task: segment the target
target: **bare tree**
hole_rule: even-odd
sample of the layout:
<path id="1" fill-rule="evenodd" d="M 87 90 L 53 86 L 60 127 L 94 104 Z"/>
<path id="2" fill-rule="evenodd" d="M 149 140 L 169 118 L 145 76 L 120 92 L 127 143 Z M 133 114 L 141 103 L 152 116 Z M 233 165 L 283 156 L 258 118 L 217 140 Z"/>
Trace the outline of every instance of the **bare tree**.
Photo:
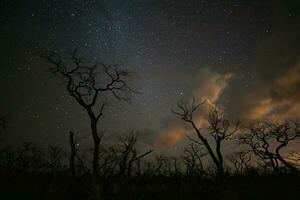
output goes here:
<path id="1" fill-rule="evenodd" d="M 107 147 L 102 147 L 101 152 L 100 167 L 100 171 L 103 179 L 106 179 L 111 176 L 115 174 L 118 163 L 117 151 L 115 147 L 116 146 L 109 146 Z"/>
<path id="2" fill-rule="evenodd" d="M 22 147 L 18 150 L 15 150 L 15 158 L 12 164 L 14 165 L 14 170 L 20 172 L 28 171 L 30 167 L 30 163 L 32 154 L 32 152 L 36 151 L 36 149 L 37 149 L 35 144 L 28 142 L 24 142 Z"/>
<path id="3" fill-rule="evenodd" d="M 70 157 L 70 169 L 73 176 L 76 176 L 75 162 L 75 158 L 77 153 L 76 144 L 74 138 L 74 134 L 71 130 L 69 133 L 70 149 L 71 150 Z"/>
<path id="4" fill-rule="evenodd" d="M 64 167 L 62 163 L 62 160 L 65 156 L 65 152 L 60 147 L 54 146 L 50 146 L 48 152 L 48 160 L 47 164 L 48 168 L 52 171 L 51 172 L 59 171 L 58 170 Z"/>
<path id="5" fill-rule="evenodd" d="M 149 154 L 153 152 L 153 150 L 149 150 L 144 153 L 140 154 L 139 154 L 136 146 L 137 140 L 137 136 L 134 132 L 130 132 L 132 133 L 124 138 L 120 138 L 120 139 L 119 143 L 115 146 L 117 155 L 117 159 L 119 168 L 119 172 L 121 176 L 125 176 L 130 177 L 132 172 L 133 164 L 137 162 Z"/>
<path id="6" fill-rule="evenodd" d="M 154 162 L 157 160 L 157 156 L 155 156 L 155 160 L 153 161 L 146 161 L 142 163 L 142 166 L 140 166 L 140 167 L 142 171 L 141 173 L 142 175 L 152 177 L 150 176 L 156 175 L 159 170 L 159 168 L 162 166 L 157 165 L 157 162 Z M 141 163 L 139 164 L 141 165 Z"/>
<path id="7" fill-rule="evenodd" d="M 32 143 L 24 142 L 22 146 L 20 148 L 16 149 L 11 147 L 7 147 L 0 150 L 0 171 L 11 172 L 23 173 L 26 172 L 37 172 L 45 168 L 45 164 L 44 155 L 43 151 L 39 150 L 36 146 L 36 145 Z"/>
<path id="8" fill-rule="evenodd" d="M 182 101 L 178 103 L 178 108 L 176 111 L 172 110 L 172 112 L 180 117 L 184 121 L 190 124 L 196 133 L 199 140 L 194 139 L 187 134 L 188 139 L 195 143 L 199 145 L 204 145 L 209 155 L 213 161 L 216 167 L 218 175 L 223 175 L 224 171 L 224 164 L 223 157 L 221 149 L 222 143 L 225 140 L 230 138 L 233 134 L 237 132 L 239 124 L 238 121 L 233 127 L 230 123 L 225 117 L 223 113 L 216 109 L 212 109 L 209 113 L 208 122 L 209 124 L 207 132 L 205 132 L 199 128 L 197 126 L 193 118 L 194 114 L 197 110 L 204 102 L 200 103 L 201 104 L 196 104 L 194 98 L 191 104 Z M 208 137 L 210 137 L 214 140 L 214 144 L 209 142 Z M 215 145 L 215 151 L 212 149 Z"/>
<path id="9" fill-rule="evenodd" d="M 7 172 L 11 171 L 14 167 L 14 165 L 22 155 L 19 155 L 17 151 L 14 150 L 10 147 L 6 147 L 0 150 L 0 167 L 1 171 Z"/>
<path id="10" fill-rule="evenodd" d="M 101 62 L 97 61 L 93 64 L 89 64 L 81 57 L 77 56 L 77 51 L 76 49 L 71 53 L 70 60 L 66 61 L 61 55 L 56 52 L 50 51 L 45 57 L 52 65 L 50 70 L 53 74 L 61 76 L 63 79 L 67 90 L 70 96 L 74 98 L 79 105 L 84 108 L 90 120 L 90 126 L 94 144 L 93 159 L 93 174 L 96 179 L 100 178 L 99 175 L 99 150 L 101 138 L 98 132 L 98 123 L 103 114 L 105 106 L 106 108 L 107 103 L 103 95 L 109 93 L 118 100 L 130 101 L 129 93 L 135 92 L 127 85 L 125 78 L 129 76 L 129 72 L 123 70 L 119 70 L 117 65 L 110 65 L 108 66 Z M 98 70 L 100 65 L 103 70 Z"/>
<path id="11" fill-rule="evenodd" d="M 249 132 L 244 134 L 240 136 L 240 143 L 249 146 L 251 151 L 263 161 L 266 165 L 271 167 L 273 171 L 277 171 L 281 168 L 280 163 L 292 171 L 296 170 L 294 166 L 285 159 L 281 154 L 283 149 L 288 146 L 289 143 L 297 138 L 300 138 L 300 133 L 299 126 L 298 122 L 292 123 L 285 122 L 287 123 L 259 123 L 249 127 Z"/>
<path id="12" fill-rule="evenodd" d="M 285 123 L 281 124 L 273 123 L 269 124 L 269 125 L 271 129 L 271 134 L 275 137 L 278 144 L 278 145 L 275 150 L 275 153 L 279 161 L 283 163 L 285 166 L 291 170 L 295 170 L 295 167 L 285 160 L 281 153 L 282 153 L 282 149 L 286 147 L 289 143 L 297 138 L 300 138 L 300 132 L 299 125 L 296 121 L 293 125 L 289 123 Z"/>
<path id="13" fill-rule="evenodd" d="M 172 163 L 173 169 L 173 175 L 177 176 L 181 175 L 181 171 L 180 167 L 181 165 L 181 161 L 180 157 L 172 156 L 171 155 L 170 159 Z"/>
<path id="14" fill-rule="evenodd" d="M 235 172 L 237 175 L 242 174 L 246 171 L 249 170 L 250 166 L 250 162 L 252 157 L 251 153 L 248 151 L 240 151 L 242 152 L 237 152 L 232 154 L 228 156 L 227 157 L 227 158 L 232 164 L 235 170 Z"/>
<path id="15" fill-rule="evenodd" d="M 204 170 L 202 161 L 202 157 L 206 156 L 207 154 L 208 153 L 203 153 L 201 148 L 197 145 L 195 143 L 191 143 L 186 147 L 184 149 L 182 157 L 185 167 L 186 172 L 186 176 L 191 177 L 202 175 L 202 174 Z"/>
<path id="16" fill-rule="evenodd" d="M 144 174 L 146 174 L 149 176 L 154 176 L 152 175 L 159 176 L 169 176 L 173 175 L 173 172 L 174 170 L 178 170 L 178 159 L 174 159 L 174 157 L 170 157 L 160 154 L 159 155 L 155 155 L 154 160 L 148 161 L 144 163 Z"/>
<path id="17" fill-rule="evenodd" d="M 76 139 L 74 138 L 74 134 L 71 130 L 69 133 L 70 151 L 71 149 L 69 160 L 69 162 L 71 173 L 74 177 L 75 176 L 77 175 L 77 171 L 76 168 L 80 171 L 86 173 L 90 172 L 89 171 L 88 166 L 87 168 L 84 162 L 80 156 L 79 156 L 78 152 L 78 148 L 79 142 L 87 138 L 88 137 L 82 137 L 78 139 Z M 101 136 L 102 138 L 102 135 Z"/>
<path id="18" fill-rule="evenodd" d="M 270 148 L 269 139 L 273 137 L 272 136 L 267 130 L 267 124 L 263 123 L 260 123 L 253 126 L 249 127 L 249 133 L 244 134 L 240 136 L 240 143 L 243 144 L 248 145 L 253 153 L 257 156 L 263 161 L 268 164 L 275 170 L 278 168 L 278 160 L 275 154 L 271 152 Z"/>

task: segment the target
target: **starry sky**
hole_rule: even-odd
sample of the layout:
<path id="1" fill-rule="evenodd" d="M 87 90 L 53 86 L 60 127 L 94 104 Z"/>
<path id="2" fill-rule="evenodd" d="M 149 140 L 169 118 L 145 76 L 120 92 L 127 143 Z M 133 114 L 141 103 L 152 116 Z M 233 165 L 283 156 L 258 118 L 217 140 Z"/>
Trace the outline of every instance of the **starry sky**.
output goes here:
<path id="1" fill-rule="evenodd" d="M 265 0 L 251 1 L 241 0 L 219 1 L 189 0 L 76 0 L 72 1 L 56 0 L 2 0 L 0 4 L 0 40 L 1 55 L 0 64 L 1 68 L 0 81 L 0 113 L 6 116 L 8 128 L 2 136 L 7 143 L 16 144 L 26 140 L 45 145 L 67 145 L 68 131 L 72 130 L 81 136 L 89 135 L 88 118 L 82 108 L 69 96 L 60 80 L 52 76 L 47 70 L 50 64 L 38 56 L 43 52 L 52 49 L 66 52 L 78 46 L 80 54 L 89 59 L 98 58 L 106 64 L 118 64 L 121 68 L 134 72 L 129 81 L 130 86 L 142 94 L 132 95 L 132 104 L 111 100 L 111 105 L 105 112 L 105 116 L 100 126 L 105 133 L 105 140 L 112 140 L 130 130 L 138 130 L 143 145 L 172 149 L 185 140 L 183 133 L 189 130 L 170 112 L 180 99 L 190 99 L 194 96 L 197 101 L 206 100 L 207 104 L 221 108 L 230 119 L 239 119 L 249 122 L 261 120 L 281 120 L 297 119 L 300 113 L 300 50 L 299 46 L 300 32 L 300 11 L 299 1 L 273 1 Z M 204 125 L 208 110 L 204 105 L 196 119 L 199 126 Z M 92 142 L 88 139 L 85 142 L 88 147 Z"/>

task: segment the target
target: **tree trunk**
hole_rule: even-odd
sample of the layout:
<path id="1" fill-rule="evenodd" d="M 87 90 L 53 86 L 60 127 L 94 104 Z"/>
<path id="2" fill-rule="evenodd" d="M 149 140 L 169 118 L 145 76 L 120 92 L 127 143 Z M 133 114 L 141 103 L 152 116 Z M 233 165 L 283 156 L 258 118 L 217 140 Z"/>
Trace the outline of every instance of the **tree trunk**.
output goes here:
<path id="1" fill-rule="evenodd" d="M 223 176 L 224 172 L 223 159 L 223 157 L 221 151 L 221 143 L 222 142 L 218 141 L 217 140 L 216 151 L 218 157 L 218 161 L 217 166 L 218 174 L 219 176 Z"/>
<path id="2" fill-rule="evenodd" d="M 292 172 L 296 171 L 296 168 L 294 167 L 283 158 L 282 157 L 280 153 L 280 148 L 277 148 L 276 150 L 276 154 L 279 161 L 280 161 L 288 168 L 292 171 L 294 171 Z"/>
<path id="3" fill-rule="evenodd" d="M 208 151 L 209 155 L 212 159 L 217 169 L 218 173 L 219 176 L 221 171 L 222 171 L 221 175 L 223 172 L 223 164 L 220 165 L 220 164 L 219 160 L 218 160 L 209 144 L 206 139 L 200 138 L 200 139 Z"/>
<path id="4" fill-rule="evenodd" d="M 97 133 L 97 130 L 96 121 L 93 121 L 91 122 L 92 130 L 94 144 L 93 161 L 93 173 L 96 179 L 98 180 L 100 178 L 99 169 L 99 153 L 100 143 L 100 139 Z"/>
<path id="5" fill-rule="evenodd" d="M 93 170 L 93 174 L 95 179 L 98 180 L 100 179 L 99 166 L 99 155 L 100 141 L 100 137 L 98 136 L 97 123 L 98 122 L 96 117 L 92 110 L 92 108 L 88 107 L 87 110 L 88 114 L 90 118 L 91 126 L 91 130 L 93 138 L 94 145 L 93 158 L 93 167 L 92 165 Z"/>
<path id="6" fill-rule="evenodd" d="M 207 140 L 208 139 L 206 139 L 202 136 L 200 132 L 194 123 L 195 122 L 191 122 L 194 129 L 197 133 L 197 135 L 200 140 L 206 148 L 209 154 L 209 155 L 212 159 L 218 171 L 219 174 L 219 169 L 220 171 L 222 167 L 223 169 L 223 163 L 221 168 L 219 162 L 219 161 L 212 149 L 210 145 Z"/>
<path id="7" fill-rule="evenodd" d="M 73 176 L 76 176 L 75 164 L 75 160 L 76 150 L 74 139 L 74 134 L 71 130 L 69 133 L 69 138 L 71 151 L 70 158 L 70 169 Z"/>

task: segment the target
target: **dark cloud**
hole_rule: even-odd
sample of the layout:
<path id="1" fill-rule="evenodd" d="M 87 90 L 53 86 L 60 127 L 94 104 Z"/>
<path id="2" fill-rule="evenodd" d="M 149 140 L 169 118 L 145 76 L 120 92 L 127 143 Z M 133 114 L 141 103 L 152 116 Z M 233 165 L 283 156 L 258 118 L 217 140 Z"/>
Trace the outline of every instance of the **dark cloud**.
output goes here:
<path id="1" fill-rule="evenodd" d="M 256 73 L 256 79 L 252 84 L 249 90 L 245 91 L 239 91 L 239 95 L 235 95 L 232 99 L 232 104 L 227 109 L 231 112 L 238 112 L 241 118 L 252 120 L 267 120 L 271 119 L 276 120 L 281 120 L 294 118 L 299 116 L 300 112 L 300 50 L 299 46 L 300 38 L 300 31 L 299 16 L 296 16 L 282 5 L 276 5 L 274 9 L 274 15 L 276 19 L 273 30 L 267 30 L 272 31 L 272 35 L 261 43 L 257 48 L 256 55 L 253 64 L 254 73 Z"/>

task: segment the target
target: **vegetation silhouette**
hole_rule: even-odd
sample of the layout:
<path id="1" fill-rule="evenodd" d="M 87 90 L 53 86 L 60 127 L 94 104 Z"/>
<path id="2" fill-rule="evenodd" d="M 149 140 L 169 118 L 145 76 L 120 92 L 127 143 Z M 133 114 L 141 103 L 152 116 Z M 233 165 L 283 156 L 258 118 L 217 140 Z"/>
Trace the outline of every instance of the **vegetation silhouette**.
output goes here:
<path id="1" fill-rule="evenodd" d="M 208 133 L 203 133 L 199 127 L 198 129 L 195 119 L 193 119 L 194 112 L 198 111 L 197 110 L 204 102 L 196 105 L 194 97 L 192 102 L 190 105 L 186 102 L 181 101 L 178 105 L 178 111 L 171 110 L 173 113 L 181 117 L 182 120 L 190 124 L 196 133 L 199 140 L 194 139 L 188 135 L 186 135 L 189 140 L 198 145 L 204 146 L 216 167 L 219 176 L 222 176 L 224 173 L 224 159 L 221 150 L 221 148 L 223 141 L 229 139 L 233 134 L 237 132 L 238 128 L 240 122 L 237 122 L 233 128 L 229 121 L 229 120 L 225 118 L 223 113 L 221 113 L 218 109 L 214 108 L 209 112 L 208 122 L 209 124 Z M 206 135 L 211 136 L 214 140 L 215 151 L 213 151 L 213 145 L 209 141 Z"/>
<path id="2" fill-rule="evenodd" d="M 74 98 L 79 105 L 84 108 L 89 117 L 91 131 L 94 143 L 93 162 L 93 174 L 96 180 L 100 178 L 99 171 L 99 151 L 101 139 L 101 135 L 99 133 L 98 123 L 104 113 L 104 109 L 108 104 L 107 100 L 102 96 L 106 93 L 111 93 L 116 99 L 130 101 L 129 93 L 135 92 L 127 84 L 125 78 L 129 76 L 129 72 L 124 70 L 119 70 L 117 65 L 106 65 L 100 61 L 96 60 L 92 64 L 85 61 L 85 58 L 79 56 L 75 48 L 70 54 L 69 58 L 65 58 L 55 51 L 49 51 L 43 56 L 51 63 L 50 72 L 61 77 L 64 81 L 64 84 L 70 96 Z M 103 70 L 98 70 L 100 65 Z"/>
<path id="3" fill-rule="evenodd" d="M 127 136 L 122 137 L 112 145 L 101 145 L 99 160 L 99 174 L 101 182 L 101 194 L 100 198 L 96 188 L 93 174 L 86 165 L 87 160 L 80 158 L 79 148 L 76 152 L 76 156 L 72 150 L 69 156 L 65 151 L 58 147 L 51 146 L 47 149 L 43 149 L 32 143 L 25 143 L 19 148 L 7 147 L 1 147 L 0 156 L 0 170 L 1 178 L 0 185 L 1 199 L 124 199 L 214 199 L 277 199 L 281 198 L 292 199 L 300 195 L 299 186 L 300 175 L 297 167 L 290 163 L 293 169 L 283 163 L 276 168 L 272 168 L 269 160 L 261 162 L 261 155 L 256 154 L 250 149 L 232 154 L 225 157 L 233 163 L 224 167 L 222 177 L 214 165 L 205 166 L 203 158 L 209 154 L 204 152 L 204 148 L 194 143 L 188 144 L 183 150 L 182 154 L 177 156 L 153 155 L 156 153 L 151 150 L 139 154 L 136 144 L 138 140 L 136 132 L 130 132 Z M 71 154 L 76 158 L 77 162 L 67 162 Z M 75 170 L 75 174 L 71 171 L 72 166 Z"/>

